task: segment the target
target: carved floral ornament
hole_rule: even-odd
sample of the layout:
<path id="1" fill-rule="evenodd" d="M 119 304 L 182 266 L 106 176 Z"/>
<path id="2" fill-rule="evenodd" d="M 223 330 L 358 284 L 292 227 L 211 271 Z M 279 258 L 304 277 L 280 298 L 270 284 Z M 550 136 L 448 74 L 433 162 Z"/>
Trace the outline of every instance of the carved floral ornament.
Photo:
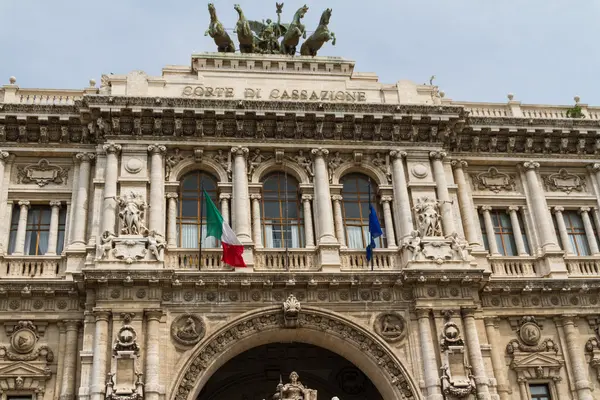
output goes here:
<path id="1" fill-rule="evenodd" d="M 494 167 L 490 167 L 487 171 L 475 175 L 473 179 L 476 189 L 481 190 L 489 190 L 498 193 L 501 191 L 515 191 L 515 181 L 514 177 L 508 174 L 500 172 Z"/>
<path id="2" fill-rule="evenodd" d="M 60 167 L 61 166 L 53 165 L 46 159 L 42 159 L 37 162 L 38 163 L 26 165 L 21 167 L 17 167 L 17 183 L 22 184 L 36 183 L 40 188 L 52 183 L 59 185 L 66 184 L 68 176 L 69 169 Z"/>
<path id="3" fill-rule="evenodd" d="M 576 191 L 580 192 L 585 190 L 585 179 L 577 175 L 569 173 L 565 168 L 558 170 L 558 173 L 552 174 L 544 177 L 543 179 L 547 189 L 551 191 L 562 191 L 569 195 L 572 191 Z"/>

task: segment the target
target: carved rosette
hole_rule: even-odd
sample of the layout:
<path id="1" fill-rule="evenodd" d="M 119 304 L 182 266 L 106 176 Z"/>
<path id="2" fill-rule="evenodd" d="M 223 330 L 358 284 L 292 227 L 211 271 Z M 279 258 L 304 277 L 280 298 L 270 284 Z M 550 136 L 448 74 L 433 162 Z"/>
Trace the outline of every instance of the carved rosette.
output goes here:
<path id="1" fill-rule="evenodd" d="M 186 346 L 192 346 L 199 342 L 204 336 L 206 332 L 206 327 L 203 319 L 195 315 L 189 314 L 178 316 L 171 324 L 171 336 L 178 344 Z"/>
<path id="2" fill-rule="evenodd" d="M 376 333 L 382 337 L 386 341 L 391 343 L 400 341 L 406 336 L 407 328 L 406 322 L 403 316 L 398 313 L 390 312 L 379 314 L 376 319 L 373 326 Z"/>

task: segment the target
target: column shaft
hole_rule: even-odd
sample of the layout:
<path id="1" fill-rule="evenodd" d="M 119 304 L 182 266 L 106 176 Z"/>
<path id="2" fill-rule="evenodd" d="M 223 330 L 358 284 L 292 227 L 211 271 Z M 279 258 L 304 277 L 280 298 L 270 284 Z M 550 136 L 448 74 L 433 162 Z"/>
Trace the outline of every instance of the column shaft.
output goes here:
<path id="1" fill-rule="evenodd" d="M 26 231 L 28 215 L 28 210 L 30 205 L 30 201 L 19 201 L 20 211 L 18 223 L 14 249 L 12 255 L 23 255 L 25 252 L 25 245 Z"/>
<path id="2" fill-rule="evenodd" d="M 177 203 L 178 193 L 167 193 L 168 205 L 168 214 L 167 245 L 168 248 L 174 248 L 178 247 L 177 238 Z"/>
<path id="3" fill-rule="evenodd" d="M 154 310 L 146 313 L 147 315 L 147 328 L 146 333 L 147 337 L 145 380 L 145 398 L 148 400 L 159 400 L 162 391 L 160 383 L 160 320 L 162 316 L 162 311 L 158 310 Z"/>
<path id="4" fill-rule="evenodd" d="M 252 210 L 252 217 L 253 225 L 252 223 L 253 235 L 253 240 L 256 248 L 263 248 L 262 240 L 261 207 L 261 194 L 251 194 Z"/>
<path id="5" fill-rule="evenodd" d="M 319 148 L 311 150 L 314 157 L 314 186 L 316 205 L 319 217 L 317 222 L 319 225 L 319 233 L 318 244 L 335 244 L 336 242 L 331 197 L 329 183 L 329 178 L 327 165 L 325 158 L 330 152 L 326 149 Z"/>
<path id="6" fill-rule="evenodd" d="M 222 193 L 220 194 L 221 206 L 221 211 L 224 221 L 228 224 L 230 224 L 229 209 L 229 201 L 231 197 L 232 196 L 228 193 Z"/>
<path id="7" fill-rule="evenodd" d="M 118 166 L 119 165 L 118 154 L 121 150 L 121 146 L 116 144 L 107 144 L 103 146 L 103 148 L 106 154 L 106 158 L 104 190 L 104 195 L 102 211 L 102 233 L 107 231 L 114 234 L 117 233 L 116 222 L 117 206 L 117 202 L 116 198 L 117 194 Z"/>
<path id="8" fill-rule="evenodd" d="M 66 321 L 66 351 L 64 355 L 62 382 L 60 394 L 60 400 L 73 400 L 75 397 L 75 380 L 77 372 L 77 360 L 78 338 L 78 333 L 79 321 Z"/>
<path id="9" fill-rule="evenodd" d="M 523 163 L 525 169 L 525 172 L 530 199 L 533 205 L 533 211 L 539 232 L 543 251 L 548 249 L 555 250 L 558 248 L 556 234 L 553 227 L 551 215 L 549 212 L 548 207 L 544 193 L 540 186 L 536 171 L 539 167 L 539 163 L 535 162 L 527 162 Z"/>
<path id="10" fill-rule="evenodd" d="M 495 318 L 487 318 L 484 320 L 488 341 L 491 346 L 491 358 L 492 366 L 497 384 L 497 389 L 500 399 L 501 400 L 510 400 L 511 398 L 506 380 L 504 358 L 503 348 L 500 341 L 499 336 L 496 330 L 495 322 Z"/>
<path id="11" fill-rule="evenodd" d="M 519 221 L 518 214 L 519 206 L 509 206 L 508 211 L 510 216 L 513 233 L 513 235 L 517 249 L 518 256 L 524 256 L 529 255 L 525 247 L 525 242 L 524 242 L 522 233 Z"/>
<path id="12" fill-rule="evenodd" d="M 149 230 L 153 230 L 160 234 L 164 234 L 164 225 L 165 221 L 164 214 L 164 172 L 163 157 L 166 152 L 166 147 L 162 145 L 151 145 L 147 147 L 151 155 L 150 188 L 149 227 Z"/>
<path id="13" fill-rule="evenodd" d="M 342 206 L 341 205 L 342 199 L 342 195 L 332 195 L 333 204 L 333 208 L 335 225 L 335 230 L 338 241 L 341 246 L 346 247 L 346 241 L 345 232 L 343 224 Z"/>
<path id="14" fill-rule="evenodd" d="M 590 208 L 588 207 L 581 207 L 580 212 L 582 219 L 587 240 L 589 245 L 590 251 L 592 255 L 598 255 L 599 251 L 597 240 L 589 214 Z"/>
<path id="15" fill-rule="evenodd" d="M 482 247 L 482 245 L 479 241 L 477 226 L 478 221 L 471 195 L 469 186 L 465 177 L 464 168 L 467 168 L 467 161 L 456 160 L 452 162 L 454 169 L 454 175 L 458 188 L 458 194 L 459 206 L 466 238 L 470 246 L 478 247 Z"/>
<path id="16" fill-rule="evenodd" d="M 4 178 L 6 161 L 7 161 L 9 157 L 9 153 L 5 151 L 0 151 L 0 193 L 2 193 L 3 187 Z"/>
<path id="17" fill-rule="evenodd" d="M 519 379 L 518 384 L 519 382 L 519 386 L 520 398 L 522 400 L 529 400 L 530 398 L 526 380 L 523 378 L 524 379 Z"/>
<path id="18" fill-rule="evenodd" d="M 312 195 L 302 195 L 303 207 L 304 218 L 305 240 L 305 245 L 308 249 L 314 247 L 314 237 L 312 216 L 311 203 L 312 199 Z"/>
<path id="19" fill-rule="evenodd" d="M 444 152 L 435 151 L 437 152 L 430 152 L 430 156 L 432 160 L 433 172 L 434 178 L 436 185 L 438 201 L 441 203 L 440 206 L 442 217 L 443 232 L 445 236 L 449 236 L 456 231 L 449 192 L 445 171 L 443 163 L 443 159 L 447 154 Z"/>
<path id="20" fill-rule="evenodd" d="M 486 233 L 488 240 L 488 244 L 490 255 L 497 256 L 501 255 L 499 251 L 497 243 L 495 237 L 495 233 L 494 226 L 492 221 L 490 212 L 492 208 L 489 206 L 483 206 L 481 207 L 483 214 L 484 222 Z"/>
<path id="21" fill-rule="evenodd" d="M 61 203 L 60 201 L 50 201 L 51 211 L 51 217 L 50 222 L 48 243 L 46 255 L 56 255 L 57 251 L 58 235 L 59 215 Z"/>
<path id="22" fill-rule="evenodd" d="M 385 226 L 385 233 L 387 241 L 387 248 L 397 248 L 397 246 L 394 229 L 392 216 L 390 204 L 392 200 L 392 196 L 381 196 L 381 202 L 383 210 L 383 214 Z"/>
<path id="23" fill-rule="evenodd" d="M 474 315 L 473 314 L 474 310 L 470 309 L 463 309 L 463 321 L 465 328 L 465 335 L 468 352 L 475 379 L 477 390 L 477 399 L 487 400 L 491 399 L 488 385 L 489 385 L 484 363 Z"/>
<path id="24" fill-rule="evenodd" d="M 573 377 L 575 381 L 575 386 L 579 400 L 593 400 L 593 397 L 591 393 L 590 384 L 587 371 L 588 367 L 585 361 L 585 356 L 577 342 L 579 337 L 575 327 L 574 317 L 569 316 L 565 316 L 562 321 L 565 334 L 565 339 L 567 343 L 567 350 L 569 355 Z"/>
<path id="25" fill-rule="evenodd" d="M 559 206 L 554 207 L 554 211 L 558 229 L 563 249 L 567 255 L 574 255 L 574 250 L 571 243 L 567 230 L 563 214 L 564 208 Z"/>
<path id="26" fill-rule="evenodd" d="M 392 181 L 394 196 L 396 231 L 399 237 L 398 243 L 402 245 L 404 238 L 408 237 L 414 229 L 412 218 L 412 212 L 410 204 L 410 200 L 406 178 L 403 158 L 407 155 L 405 151 L 392 150 L 390 154 L 392 161 Z"/>
<path id="27" fill-rule="evenodd" d="M 420 341 L 420 346 L 423 365 L 424 370 L 423 373 L 427 394 L 426 400 L 442 400 L 439 372 L 439 367 L 437 362 L 429 318 L 430 310 L 428 309 L 417 309 L 417 313 Z"/>
<path id="28" fill-rule="evenodd" d="M 105 388 L 107 373 L 107 361 L 108 343 L 109 339 L 108 334 L 108 323 L 110 316 L 110 312 L 104 311 L 95 312 L 96 318 L 94 340 L 93 362 L 92 367 L 91 387 L 90 388 L 91 400 L 104 400 Z"/>
<path id="29" fill-rule="evenodd" d="M 77 191 L 77 203 L 74 208 L 73 229 L 72 244 L 81 247 L 85 246 L 85 239 L 87 220 L 89 186 L 91 167 L 91 162 L 95 157 L 95 155 L 91 153 L 80 153 L 75 156 L 80 161 L 79 174 L 79 185 Z"/>
<path id="30" fill-rule="evenodd" d="M 235 225 L 234 229 L 240 241 L 244 244 L 252 244 L 251 231 L 251 223 L 249 195 L 246 159 L 249 151 L 246 147 L 234 147 L 231 151 L 234 155 L 233 186 L 233 211 L 235 214 Z"/>

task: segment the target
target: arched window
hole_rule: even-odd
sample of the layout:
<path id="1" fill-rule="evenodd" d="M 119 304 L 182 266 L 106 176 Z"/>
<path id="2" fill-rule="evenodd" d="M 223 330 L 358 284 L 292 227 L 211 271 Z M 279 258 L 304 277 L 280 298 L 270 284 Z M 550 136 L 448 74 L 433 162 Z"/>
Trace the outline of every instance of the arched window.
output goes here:
<path id="1" fill-rule="evenodd" d="M 290 175 L 283 172 L 276 172 L 266 177 L 263 183 L 262 208 L 262 221 L 263 243 L 266 248 L 299 248 L 304 247 L 304 227 L 302 207 L 301 206 L 297 180 Z"/>
<path id="2" fill-rule="evenodd" d="M 178 246 L 184 248 L 198 248 L 202 237 L 202 248 L 212 248 L 217 247 L 217 242 L 214 237 L 206 238 L 206 199 L 202 205 L 202 188 L 206 191 L 214 203 L 217 204 L 217 180 L 211 175 L 202 171 L 194 171 L 184 176 L 181 181 L 179 189 L 179 205 L 177 222 L 178 234 Z"/>
<path id="3" fill-rule="evenodd" d="M 379 203 L 377 200 L 377 187 L 367 176 L 356 173 L 345 175 L 341 180 L 342 186 L 343 208 L 343 218 L 346 237 L 346 241 L 348 248 L 365 249 L 370 242 L 369 225 L 369 186 L 370 184 L 371 202 L 375 209 L 379 221 L 385 236 L 385 230 L 382 211 Z M 384 247 L 384 238 L 383 236 L 374 240 L 377 247 Z"/>

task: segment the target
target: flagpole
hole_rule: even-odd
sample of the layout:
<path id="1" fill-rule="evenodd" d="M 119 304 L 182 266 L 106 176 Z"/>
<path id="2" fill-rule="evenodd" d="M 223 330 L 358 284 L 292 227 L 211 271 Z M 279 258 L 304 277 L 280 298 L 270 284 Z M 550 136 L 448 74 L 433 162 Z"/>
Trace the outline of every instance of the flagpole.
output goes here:
<path id="1" fill-rule="evenodd" d="M 370 239 L 368 247 L 369 245 L 370 247 L 373 243 L 373 238 L 371 228 L 371 222 L 370 224 L 371 219 L 370 215 L 371 211 L 371 179 L 369 176 L 368 181 L 368 190 L 369 212 L 369 233 Z M 375 270 L 374 269 L 374 250 L 372 246 L 370 250 L 371 252 L 371 258 L 370 262 L 371 266 L 371 271 Z"/>
<path id="2" fill-rule="evenodd" d="M 203 183 L 201 180 L 201 192 L 200 213 L 200 229 L 199 250 L 199 262 L 198 269 L 201 270 L 202 258 L 202 237 L 203 217 L 204 199 L 204 192 Z"/>

